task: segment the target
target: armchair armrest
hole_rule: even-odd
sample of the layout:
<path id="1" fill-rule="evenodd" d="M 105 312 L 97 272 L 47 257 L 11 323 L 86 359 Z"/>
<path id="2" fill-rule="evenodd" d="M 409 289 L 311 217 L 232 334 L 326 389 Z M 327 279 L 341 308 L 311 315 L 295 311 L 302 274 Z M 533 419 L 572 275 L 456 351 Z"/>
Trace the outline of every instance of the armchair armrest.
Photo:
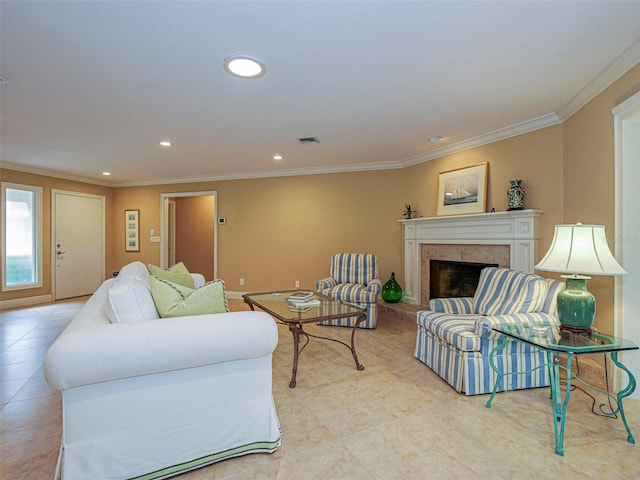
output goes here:
<path id="1" fill-rule="evenodd" d="M 469 315 L 474 313 L 473 308 L 473 297 L 461 297 L 459 298 L 443 298 L 431 299 L 429 302 L 429 310 L 440 313 L 461 314 Z"/>
<path id="2" fill-rule="evenodd" d="M 382 284 L 380 280 L 379 279 L 375 279 L 368 283 L 367 288 L 368 292 L 372 293 L 376 295 L 380 293 L 382 289 Z"/>
<path id="3" fill-rule="evenodd" d="M 476 319 L 475 323 L 474 332 L 484 338 L 487 338 L 491 335 L 493 326 L 501 324 L 520 324 L 524 325 L 533 323 L 542 324 L 550 326 L 558 326 L 559 322 L 555 316 L 542 312 L 537 312 L 533 313 L 528 313 L 510 314 L 490 316 L 481 316 Z"/>
<path id="4" fill-rule="evenodd" d="M 316 284 L 316 290 L 320 291 L 321 290 L 333 287 L 337 285 L 337 280 L 331 277 L 327 277 L 317 281 Z"/>

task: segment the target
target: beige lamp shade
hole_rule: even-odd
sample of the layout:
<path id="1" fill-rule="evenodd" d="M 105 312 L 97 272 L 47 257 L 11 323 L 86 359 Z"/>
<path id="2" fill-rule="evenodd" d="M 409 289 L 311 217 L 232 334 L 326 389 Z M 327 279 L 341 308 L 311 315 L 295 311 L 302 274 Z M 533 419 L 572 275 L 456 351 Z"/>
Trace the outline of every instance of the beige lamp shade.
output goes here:
<path id="1" fill-rule="evenodd" d="M 534 268 L 545 271 L 587 275 L 623 275 L 627 273 L 618 263 L 612 254 L 607 243 L 604 225 L 599 225 L 566 224 L 564 225 L 556 225 L 553 241 L 548 251 L 541 261 Z"/>

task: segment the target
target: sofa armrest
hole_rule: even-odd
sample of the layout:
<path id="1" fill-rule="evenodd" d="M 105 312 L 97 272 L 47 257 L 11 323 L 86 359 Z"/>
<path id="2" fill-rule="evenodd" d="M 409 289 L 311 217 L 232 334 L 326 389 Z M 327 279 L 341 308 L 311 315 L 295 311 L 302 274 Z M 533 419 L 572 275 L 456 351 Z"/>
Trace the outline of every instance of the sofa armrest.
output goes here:
<path id="1" fill-rule="evenodd" d="M 367 291 L 375 295 L 376 295 L 380 293 L 382 289 L 382 284 L 380 280 L 378 279 L 374 279 L 367 284 Z"/>
<path id="2" fill-rule="evenodd" d="M 526 325 L 534 323 L 556 327 L 560 324 L 555 316 L 542 312 L 535 312 L 533 313 L 528 313 L 510 314 L 490 316 L 481 316 L 476 319 L 474 332 L 484 338 L 487 338 L 491 335 L 493 326 L 501 324 L 515 324 Z"/>
<path id="3" fill-rule="evenodd" d="M 440 313 L 461 314 L 469 315 L 474 313 L 473 308 L 473 297 L 460 297 L 458 298 L 441 298 L 431 299 L 429 302 L 429 310 Z"/>
<path id="4" fill-rule="evenodd" d="M 206 283 L 205 278 L 202 274 L 196 273 L 191 273 L 194 283 L 194 288 L 196 289 L 202 286 Z"/>
<path id="5" fill-rule="evenodd" d="M 327 277 L 317 281 L 316 284 L 316 290 L 319 291 L 336 286 L 338 281 L 331 277 Z"/>
<path id="6" fill-rule="evenodd" d="M 45 378 L 51 387 L 61 390 L 102 382 L 191 368 L 244 359 L 255 358 L 271 354 L 278 344 L 278 330 L 274 321 L 267 313 L 244 311 L 216 314 L 147 320 L 139 322 L 97 325 L 62 333 L 51 347 L 44 361 Z"/>

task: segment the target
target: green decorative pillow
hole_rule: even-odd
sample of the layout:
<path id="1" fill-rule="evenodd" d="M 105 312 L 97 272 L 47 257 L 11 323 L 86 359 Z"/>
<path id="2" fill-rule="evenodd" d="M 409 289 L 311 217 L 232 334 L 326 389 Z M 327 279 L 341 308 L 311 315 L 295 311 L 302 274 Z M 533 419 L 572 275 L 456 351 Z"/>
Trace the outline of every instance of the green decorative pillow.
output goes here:
<path id="1" fill-rule="evenodd" d="M 150 274 L 162 279 L 193 289 L 194 287 L 194 283 L 193 278 L 183 262 L 180 262 L 170 267 L 167 271 L 157 266 L 150 264 L 146 265 Z"/>
<path id="2" fill-rule="evenodd" d="M 150 290 L 158 313 L 161 318 L 220 313 L 229 312 L 225 291 L 225 285 L 223 280 L 217 280 L 210 282 L 195 290 L 151 275 L 150 280 Z"/>

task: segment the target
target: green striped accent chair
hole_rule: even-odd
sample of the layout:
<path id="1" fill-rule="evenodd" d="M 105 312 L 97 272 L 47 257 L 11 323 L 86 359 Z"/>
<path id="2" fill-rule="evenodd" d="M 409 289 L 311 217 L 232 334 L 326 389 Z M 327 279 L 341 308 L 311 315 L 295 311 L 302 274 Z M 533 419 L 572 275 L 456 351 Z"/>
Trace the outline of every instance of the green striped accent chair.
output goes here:
<path id="1" fill-rule="evenodd" d="M 523 323 L 540 322 L 555 326 L 559 325 L 556 308 L 557 294 L 565 287 L 563 282 L 509 269 L 491 267 L 482 270 L 474 298 L 447 298 L 430 300 L 429 310 L 417 312 L 418 331 L 414 355 L 459 392 L 469 395 L 491 393 L 497 377 L 489 363 L 489 355 L 503 336 L 492 332 L 492 325 L 503 323 Z M 495 355 L 494 360 L 499 369 L 508 372 L 522 371 L 544 366 L 546 362 L 546 352 L 523 342 L 507 340 L 506 347 Z M 547 368 L 537 368 L 530 373 L 522 375 L 505 376 L 497 391 L 549 386 Z"/>
<path id="2" fill-rule="evenodd" d="M 378 264 L 376 256 L 372 254 L 348 253 L 338 253 L 331 258 L 330 277 L 319 280 L 316 284 L 316 289 L 320 293 L 345 302 L 350 303 L 366 308 L 367 319 L 359 325 L 359 327 L 373 329 L 377 324 L 377 297 L 383 287 L 378 277 Z M 343 319 L 319 322 L 322 325 L 353 327 L 358 317 L 350 317 Z"/>

